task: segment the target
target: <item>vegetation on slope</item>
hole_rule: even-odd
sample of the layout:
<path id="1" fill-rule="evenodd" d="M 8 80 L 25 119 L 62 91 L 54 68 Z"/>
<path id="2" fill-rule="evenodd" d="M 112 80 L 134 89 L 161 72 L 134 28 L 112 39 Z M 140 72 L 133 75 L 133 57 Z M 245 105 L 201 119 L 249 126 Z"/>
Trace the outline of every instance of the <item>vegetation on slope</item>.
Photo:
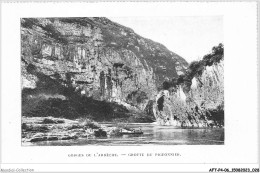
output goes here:
<path id="1" fill-rule="evenodd" d="M 168 81 L 164 81 L 162 88 L 167 89 L 171 87 L 176 88 L 177 85 L 181 85 L 185 88 L 183 88 L 185 93 L 189 92 L 191 84 L 192 84 L 192 79 L 196 76 L 201 76 L 206 66 L 211 66 L 218 63 L 222 60 L 224 60 L 224 46 L 221 42 L 218 46 L 214 46 L 212 49 L 212 52 L 203 56 L 202 60 L 196 61 L 191 62 L 188 66 L 187 70 L 186 70 L 185 74 L 181 75 L 180 75 L 176 78 L 172 78 L 172 80 Z"/>
<path id="2" fill-rule="evenodd" d="M 114 102 L 101 101 L 88 97 L 83 96 L 72 87 L 72 82 L 69 78 L 71 77 L 69 73 L 65 76 L 67 76 L 68 80 L 62 80 L 58 74 L 53 75 L 52 78 L 42 73 L 37 71 L 36 67 L 31 64 L 27 65 L 27 72 L 36 76 L 38 79 L 36 83 L 36 87 L 34 89 L 28 88 L 24 88 L 22 91 L 22 115 L 28 117 L 46 117 L 51 116 L 55 117 L 72 119 L 81 118 L 88 118 L 97 121 L 112 121 L 116 119 L 120 121 L 130 121 L 134 122 L 135 120 L 132 115 L 127 108 Z M 142 115 L 135 115 L 137 119 L 143 117 L 144 122 L 153 122 L 152 117 L 144 117 Z"/>
<path id="3" fill-rule="evenodd" d="M 223 44 L 219 44 L 219 45 L 212 48 L 212 52 L 204 56 L 202 60 L 191 62 L 185 74 L 180 76 L 176 78 L 171 81 L 166 81 L 163 83 L 162 90 L 169 90 L 171 94 L 170 93 L 169 100 L 165 100 L 163 113 L 167 117 L 169 122 L 164 118 L 165 123 L 171 123 L 170 118 L 172 114 L 174 121 L 175 125 L 184 127 L 188 126 L 189 127 L 193 126 L 195 127 L 224 126 L 224 68 L 223 64 L 224 54 L 223 56 L 224 50 Z"/>

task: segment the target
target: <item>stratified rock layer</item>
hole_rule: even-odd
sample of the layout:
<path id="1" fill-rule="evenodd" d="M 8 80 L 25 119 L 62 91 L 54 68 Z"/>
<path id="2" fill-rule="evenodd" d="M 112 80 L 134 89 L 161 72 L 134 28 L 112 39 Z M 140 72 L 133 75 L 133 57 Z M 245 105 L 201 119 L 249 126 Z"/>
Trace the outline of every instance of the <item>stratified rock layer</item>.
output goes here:
<path id="1" fill-rule="evenodd" d="M 206 67 L 201 76 L 194 77 L 192 80 L 192 83 L 190 91 L 188 94 L 188 97 L 191 104 L 193 103 L 200 106 L 204 106 L 207 109 L 215 109 L 219 106 L 223 105 L 224 103 L 224 61 L 220 61 L 220 62 L 211 66 L 206 66 Z"/>
<path id="2" fill-rule="evenodd" d="M 123 104 L 127 103 L 143 111 L 150 98 L 151 100 L 157 92 L 157 87 L 162 84 L 164 80 L 172 78 L 184 72 L 188 64 L 185 60 L 162 45 L 137 35 L 133 30 L 113 22 L 105 18 L 23 18 L 21 21 L 21 48 L 22 70 L 22 88 L 29 88 L 33 89 L 37 88 L 42 76 L 48 77 L 63 86 L 71 86 L 74 91 L 86 96 L 99 100 L 114 101 Z M 60 94 L 58 89 L 52 89 L 56 87 L 41 88 L 39 92 L 55 94 Z"/>
<path id="3" fill-rule="evenodd" d="M 170 125 L 182 127 L 220 127 L 224 126 L 224 62 L 222 59 L 221 61 L 210 66 L 205 66 L 202 74 L 196 76 L 192 79 L 192 83 L 189 91 L 185 93 L 183 90 L 183 84 L 176 87 L 174 92 L 172 92 L 170 96 L 166 94 L 160 94 L 167 91 L 161 91 L 157 96 L 156 101 L 153 105 L 153 112 L 159 125 Z"/>

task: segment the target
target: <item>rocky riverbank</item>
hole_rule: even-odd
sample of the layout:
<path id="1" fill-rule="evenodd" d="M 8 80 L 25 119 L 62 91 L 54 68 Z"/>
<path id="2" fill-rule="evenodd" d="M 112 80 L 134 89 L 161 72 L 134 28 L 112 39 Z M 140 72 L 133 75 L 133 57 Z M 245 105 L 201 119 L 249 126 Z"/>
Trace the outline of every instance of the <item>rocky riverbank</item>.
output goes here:
<path id="1" fill-rule="evenodd" d="M 118 127 L 107 127 L 91 121 L 87 119 L 83 119 L 71 120 L 62 118 L 44 117 L 22 117 L 22 143 L 31 142 L 49 141 L 62 140 L 73 140 L 81 138 L 90 138 L 103 137 L 107 137 L 115 135 L 120 135 Z"/>

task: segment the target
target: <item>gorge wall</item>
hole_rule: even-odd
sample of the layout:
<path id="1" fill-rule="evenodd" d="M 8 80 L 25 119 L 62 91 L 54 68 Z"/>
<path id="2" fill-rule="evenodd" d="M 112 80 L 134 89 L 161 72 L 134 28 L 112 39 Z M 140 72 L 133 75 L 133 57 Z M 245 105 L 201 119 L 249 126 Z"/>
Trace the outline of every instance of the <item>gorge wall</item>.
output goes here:
<path id="1" fill-rule="evenodd" d="M 106 18 L 23 18 L 21 21 L 21 57 L 22 83 L 23 97 L 26 102 L 23 101 L 23 107 L 33 109 L 32 102 L 28 101 L 37 97 L 46 99 L 57 98 L 62 100 L 66 100 L 71 96 L 70 92 L 95 100 L 109 102 L 116 102 L 130 109 L 143 111 L 147 105 L 149 101 L 153 99 L 157 93 L 157 90 L 165 80 L 173 78 L 185 73 L 188 63 L 182 58 L 176 54 L 170 51 L 164 46 L 151 40 L 142 37 L 137 34 L 131 29 L 113 22 Z"/>
<path id="2" fill-rule="evenodd" d="M 187 97 L 188 104 L 201 105 L 205 106 L 208 109 L 216 109 L 218 105 L 219 106 L 223 105 L 224 103 L 224 63 L 225 62 L 221 61 L 220 62 L 211 66 L 206 66 L 201 76 L 194 77 L 192 80 L 192 83 L 190 91 L 188 94 L 188 99 Z"/>
<path id="3" fill-rule="evenodd" d="M 168 83 L 168 88 L 166 88 L 160 92 L 157 96 L 156 101 L 157 103 L 153 105 L 153 114 L 156 115 L 157 123 L 161 125 L 172 125 L 182 127 L 207 127 L 212 126 L 220 127 L 224 126 L 224 53 L 223 55 L 224 50 L 223 45 L 219 43 L 219 46 L 213 47 L 212 53 L 205 55 L 203 59 L 199 61 L 195 61 L 190 64 L 184 76 L 179 76 L 177 80 L 173 80 L 172 83 Z M 160 100 L 163 100 L 163 109 L 159 107 L 160 103 Z M 166 93 L 171 90 L 170 94 L 161 94 Z"/>

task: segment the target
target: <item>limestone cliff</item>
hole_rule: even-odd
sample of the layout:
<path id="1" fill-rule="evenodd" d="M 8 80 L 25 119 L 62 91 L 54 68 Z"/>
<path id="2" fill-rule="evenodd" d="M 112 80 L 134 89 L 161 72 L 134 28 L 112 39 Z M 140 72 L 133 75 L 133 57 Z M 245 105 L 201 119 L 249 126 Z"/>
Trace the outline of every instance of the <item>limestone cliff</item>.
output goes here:
<path id="1" fill-rule="evenodd" d="M 195 61 L 190 64 L 184 76 L 179 76 L 177 83 L 172 82 L 168 84 L 168 88 L 165 88 L 157 95 L 156 102 L 153 106 L 153 113 L 156 117 L 158 124 L 163 125 L 171 125 L 183 127 L 200 127 L 217 126 L 219 127 L 224 126 L 224 53 L 224 49 L 222 44 L 220 44 L 212 49 L 212 53 L 205 55 L 203 59 L 199 61 Z M 170 94 L 161 94 L 169 91 L 171 91 Z"/>
<path id="2" fill-rule="evenodd" d="M 21 19 L 21 48 L 22 82 L 22 89 L 29 89 L 33 90 L 37 89 L 37 95 L 43 93 L 49 97 L 56 95 L 63 99 L 66 99 L 61 92 L 60 87 L 70 87 L 73 91 L 96 100 L 114 101 L 123 104 L 128 103 L 128 108 L 143 110 L 150 99 L 152 99 L 157 92 L 157 88 L 162 84 L 164 80 L 176 77 L 180 74 L 184 73 L 188 64 L 185 60 L 176 54 L 170 51 L 164 46 L 151 40 L 142 37 L 135 33 L 132 29 L 128 28 L 102 17 L 103 18 L 25 18 Z M 30 92 L 30 98 L 34 96 Z"/>
<path id="3" fill-rule="evenodd" d="M 219 106 L 220 106 L 224 104 L 224 62 L 222 61 L 217 64 L 213 64 L 212 66 L 206 66 L 201 76 L 194 77 L 192 80 L 192 83 L 190 91 L 188 94 L 188 100 L 192 105 L 192 102 L 197 105 L 203 105 L 208 109 L 216 109 L 218 105 Z"/>

